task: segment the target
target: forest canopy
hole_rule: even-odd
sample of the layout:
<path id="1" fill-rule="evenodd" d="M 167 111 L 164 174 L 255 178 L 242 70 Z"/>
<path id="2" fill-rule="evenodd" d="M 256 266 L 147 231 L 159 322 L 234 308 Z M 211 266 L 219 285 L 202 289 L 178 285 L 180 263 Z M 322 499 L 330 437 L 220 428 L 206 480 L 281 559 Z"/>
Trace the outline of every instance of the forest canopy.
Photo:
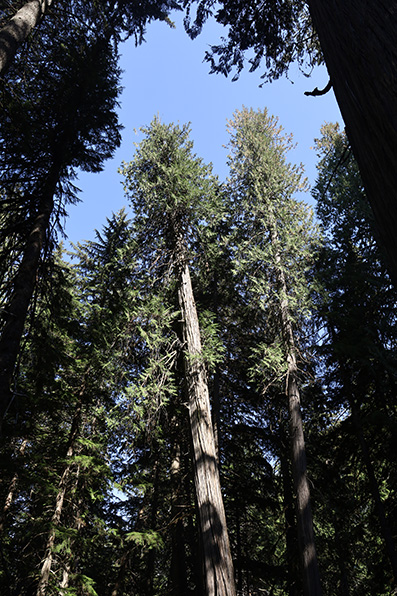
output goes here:
<path id="1" fill-rule="evenodd" d="M 0 412 L 1 416 L 0 553 L 0 592 L 6 596 L 166 596 L 331 595 L 392 594 L 396 588 L 396 324 L 392 261 L 374 200 L 371 170 L 364 173 L 356 135 L 359 123 L 344 98 L 343 82 L 336 79 L 324 32 L 318 2 L 161 2 L 34 0 L 2 3 L 0 18 L 1 107 L 0 140 L 2 155 L 0 202 Z M 189 124 L 166 123 L 158 116 L 141 128 L 141 139 L 120 168 L 128 209 L 112 213 L 92 241 L 81 241 L 67 252 L 62 241 L 64 216 L 79 196 L 75 178 L 79 171 L 99 173 L 122 141 L 118 110 L 121 87 L 118 49 L 126 37 L 142 43 L 148 23 L 158 19 L 172 25 L 172 10 L 184 10 L 186 30 L 196 37 L 212 12 L 229 36 L 207 54 L 214 72 L 241 73 L 248 52 L 251 71 L 265 64 L 265 81 L 286 73 L 291 62 L 310 67 L 325 59 L 348 129 L 325 123 L 315 141 L 318 177 L 310 193 L 302 167 L 292 161 L 293 138 L 267 109 L 237 109 L 228 122 L 227 176 L 224 180 L 196 153 Z M 357 9 L 350 3 L 347 11 L 352 24 Z M 369 131 L 379 131 L 374 117 Z"/>

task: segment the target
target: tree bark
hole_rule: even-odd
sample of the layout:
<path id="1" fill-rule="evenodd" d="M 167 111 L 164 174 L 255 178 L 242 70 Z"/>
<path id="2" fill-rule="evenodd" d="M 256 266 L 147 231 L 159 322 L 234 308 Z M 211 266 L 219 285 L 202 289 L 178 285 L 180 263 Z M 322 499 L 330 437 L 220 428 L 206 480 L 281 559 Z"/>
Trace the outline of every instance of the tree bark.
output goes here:
<path id="1" fill-rule="evenodd" d="M 285 433 L 283 428 L 280 426 L 281 437 L 280 454 L 280 462 L 283 491 L 283 500 L 285 523 L 286 551 L 287 565 L 287 582 L 288 596 L 299 596 L 300 592 L 297 571 L 299 568 L 299 560 L 297 544 L 296 522 L 294 510 L 294 498 L 292 486 L 292 481 L 289 466 L 290 459 L 287 456 L 287 448 L 288 442 L 284 440 Z"/>
<path id="2" fill-rule="evenodd" d="M 184 362 L 188 399 L 188 407 L 193 447 L 193 458 L 195 487 L 204 556 L 204 582 L 207 596 L 235 596 L 234 572 L 227 530 L 225 514 L 217 464 L 205 367 L 201 359 L 201 340 L 198 319 L 187 262 L 182 262 L 178 287 L 178 297 L 182 318 L 183 339 L 185 346 Z"/>
<path id="3" fill-rule="evenodd" d="M 397 47 L 396 43 L 397 19 L 397 0 L 306 0 L 318 35 L 332 84 L 346 127 L 347 134 L 360 169 L 367 195 L 372 207 L 381 242 L 384 246 L 389 260 L 389 270 L 395 285 L 397 284 L 397 79 Z"/>
<path id="4" fill-rule="evenodd" d="M 322 592 L 315 545 L 310 498 L 310 490 L 307 475 L 306 454 L 300 403 L 300 398 L 297 381 L 297 369 L 295 356 L 292 352 L 289 356 L 287 389 L 290 421 L 290 435 L 292 454 L 292 466 L 296 498 L 296 505 L 298 528 L 298 537 L 303 570 L 303 584 L 305 596 L 320 596 Z"/>
<path id="5" fill-rule="evenodd" d="M 26 243 L 21 263 L 15 278 L 13 293 L 6 310 L 5 321 L 0 340 L 0 425 L 8 409 L 11 397 L 10 386 L 18 355 L 22 336 L 30 302 L 34 292 L 41 253 L 47 237 L 47 232 L 54 204 L 53 198 L 58 177 L 58 171 L 55 175 L 50 173 L 46 188 L 41 199 L 36 217 Z"/>
<path id="6" fill-rule="evenodd" d="M 68 463 L 63 472 L 59 483 L 54 512 L 51 521 L 51 529 L 47 541 L 44 559 L 41 567 L 40 578 L 35 596 L 46 596 L 53 560 L 53 553 L 56 535 L 56 529 L 60 522 L 63 509 L 63 505 L 66 493 L 69 483 L 69 479 L 72 473 L 73 463 Z M 75 450 L 75 442 L 80 430 L 81 411 L 82 405 L 80 401 L 76 409 L 69 436 L 66 458 L 70 460 L 74 454 Z"/>
<path id="7" fill-rule="evenodd" d="M 33 29 L 39 22 L 51 4 L 53 0 L 30 0 L 24 4 L 10 20 L 0 31 L 0 73 L 7 69 L 11 63 L 19 47 L 27 38 Z"/>
<path id="8" fill-rule="evenodd" d="M 270 212 L 270 230 L 271 240 L 274 250 L 274 258 L 278 288 L 280 295 L 280 316 L 283 339 L 288 367 L 286 392 L 288 402 L 290 438 L 292 459 L 292 470 L 296 499 L 296 508 L 299 550 L 302 564 L 303 580 L 303 590 L 304 596 L 321 596 L 322 592 L 315 545 L 312 514 L 310 500 L 310 490 L 307 475 L 306 453 L 300 402 L 300 395 L 298 387 L 298 371 L 296 357 L 296 349 L 291 319 L 289 311 L 287 287 L 285 275 L 281 265 L 281 256 L 278 248 L 279 242 L 276 224 L 272 212 Z"/>

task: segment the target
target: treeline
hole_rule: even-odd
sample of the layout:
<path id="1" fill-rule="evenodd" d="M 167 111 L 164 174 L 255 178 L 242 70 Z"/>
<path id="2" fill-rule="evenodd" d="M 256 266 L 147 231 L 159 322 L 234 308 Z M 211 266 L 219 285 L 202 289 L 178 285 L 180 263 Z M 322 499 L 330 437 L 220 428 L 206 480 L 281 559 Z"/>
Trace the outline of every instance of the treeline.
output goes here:
<path id="1" fill-rule="evenodd" d="M 145 129 L 132 161 L 122 167 L 132 220 L 123 211 L 112 216 L 94 241 L 77 245 L 72 256 L 62 251 L 62 223 L 69 204 L 79 199 L 73 182 L 79 169 L 98 173 L 121 141 L 116 112 L 121 80 L 116 58 L 120 41 L 132 35 L 139 44 L 151 19 L 170 21 L 171 9 L 186 9 L 186 28 L 194 37 L 211 11 L 203 1 L 190 22 L 190 3 L 162 2 L 35 0 L 2 4 L 0 16 L 1 117 L 0 264 L 0 398 L 2 471 L 0 493 L 0 592 L 6 596 L 91 595 L 249 595 L 391 594 L 396 586 L 397 566 L 394 542 L 396 533 L 395 364 L 396 340 L 395 295 L 379 240 L 360 176 L 345 135 L 335 125 L 325 125 L 316 144 L 319 157 L 317 181 L 312 193 L 317 205 L 317 220 L 296 193 L 308 192 L 301 168 L 288 163 L 291 139 L 267 111 L 239 110 L 229 123 L 229 179 L 222 183 L 194 152 L 188 128 L 155 120 Z M 284 73 L 292 59 L 313 64 L 322 59 L 304 3 L 278 4 L 272 14 L 274 39 L 266 36 L 258 4 L 249 12 L 238 2 L 225 4 L 215 15 L 221 23 L 232 25 L 228 42 L 211 50 L 212 68 L 226 73 L 243 65 L 244 51 L 254 42 L 246 34 L 254 22 L 258 25 L 255 68 L 265 54 L 270 79 Z"/>

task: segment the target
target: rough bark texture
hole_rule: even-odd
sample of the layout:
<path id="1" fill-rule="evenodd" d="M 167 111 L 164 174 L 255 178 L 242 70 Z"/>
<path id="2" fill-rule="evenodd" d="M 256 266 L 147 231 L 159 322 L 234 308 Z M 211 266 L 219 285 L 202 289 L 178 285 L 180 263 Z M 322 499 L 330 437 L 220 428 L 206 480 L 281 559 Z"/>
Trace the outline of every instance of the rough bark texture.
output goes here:
<path id="1" fill-rule="evenodd" d="M 18 355 L 28 309 L 35 287 L 41 252 L 44 245 L 51 215 L 53 208 L 53 197 L 56 183 L 52 182 L 44 194 L 25 247 L 23 257 L 15 279 L 13 294 L 6 310 L 5 321 L 0 341 L 0 423 L 8 409 L 11 397 L 10 392 L 10 385 Z"/>
<path id="2" fill-rule="evenodd" d="M 379 235 L 388 255 L 390 272 L 395 284 L 397 283 L 397 74 L 397 46 L 396 42 L 397 20 L 397 0 L 307 0 L 337 100 L 346 126 L 346 130 L 361 172 L 366 191 L 374 213 Z"/>
<path id="3" fill-rule="evenodd" d="M 303 569 L 303 578 L 304 596 L 318 596 L 322 594 L 315 546 L 312 515 L 310 501 L 310 491 L 307 477 L 306 454 L 300 403 L 300 397 L 297 382 L 297 370 L 295 357 L 293 353 L 289 355 L 287 388 L 290 420 L 290 434 L 292 454 L 292 466 L 296 498 L 296 505 L 298 528 L 298 536 Z"/>
<path id="4" fill-rule="evenodd" d="M 284 438 L 284 430 L 280 427 L 281 437 L 280 459 L 283 491 L 283 500 L 285 520 L 286 553 L 287 559 L 287 582 L 288 596 L 299 596 L 302 590 L 298 588 L 300 584 L 297 572 L 299 569 L 299 560 L 298 553 L 296 523 L 294 509 L 294 496 L 292 488 L 292 481 L 289 463 L 290 459 L 287 455 L 287 437 Z"/>
<path id="5" fill-rule="evenodd" d="M 25 41 L 32 30 L 38 23 L 47 9 L 51 4 L 53 0 L 32 0 L 25 3 L 10 20 L 0 31 L 0 73 L 7 69 L 12 61 L 19 46 Z"/>
<path id="6" fill-rule="evenodd" d="M 192 437 L 195 486 L 204 556 L 204 577 L 206 589 L 206 596 L 235 596 L 234 572 L 227 531 L 225 514 L 216 459 L 216 455 L 212 425 L 208 389 L 204 364 L 201 359 L 201 344 L 198 320 L 189 271 L 187 264 L 182 264 L 178 292 L 179 304 L 182 316 L 183 338 L 185 346 L 185 365 L 189 415 Z"/>

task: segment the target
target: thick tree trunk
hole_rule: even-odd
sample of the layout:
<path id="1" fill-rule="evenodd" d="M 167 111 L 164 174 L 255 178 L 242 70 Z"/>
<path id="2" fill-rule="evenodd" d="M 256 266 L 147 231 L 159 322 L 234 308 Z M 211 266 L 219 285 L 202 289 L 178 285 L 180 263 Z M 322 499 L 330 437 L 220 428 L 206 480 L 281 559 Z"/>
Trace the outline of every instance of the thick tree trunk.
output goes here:
<path id="1" fill-rule="evenodd" d="M 281 435 L 280 458 L 280 463 L 282 479 L 283 493 L 283 499 L 285 522 L 286 548 L 287 566 L 287 582 L 288 596 L 298 596 L 302 592 L 299 589 L 299 584 L 297 572 L 299 569 L 299 560 L 297 542 L 296 522 L 294 510 L 294 498 L 292 486 L 292 481 L 289 466 L 289 458 L 287 458 L 287 446 L 288 442 L 284 439 L 285 434 L 283 428 L 280 428 Z"/>
<path id="2" fill-rule="evenodd" d="M 334 91 L 345 123 L 347 133 L 360 169 L 365 188 L 374 213 L 379 235 L 388 255 L 391 276 L 397 285 L 397 64 L 397 46 L 396 42 L 397 20 L 397 0 L 307 0 L 315 28 L 317 32 Z"/>
<path id="3" fill-rule="evenodd" d="M 0 73 L 7 69 L 14 57 L 18 48 L 27 38 L 33 29 L 39 22 L 52 2 L 52 0 L 30 0 L 24 4 L 10 20 L 0 31 Z"/>
<path id="4" fill-rule="evenodd" d="M 51 181 L 52 175 L 50 175 L 46 190 L 43 194 L 36 217 L 26 243 L 22 260 L 15 278 L 13 293 L 6 310 L 5 321 L 0 340 L 0 424 L 9 406 L 11 397 L 10 386 L 19 351 L 22 336 L 30 302 L 34 292 L 41 254 L 47 235 L 47 231 L 54 204 L 53 199 L 57 178 Z"/>
<path id="5" fill-rule="evenodd" d="M 235 596 L 234 572 L 226 524 L 226 520 L 217 465 L 208 391 L 205 368 L 201 358 L 201 345 L 199 325 L 188 266 L 185 262 L 181 267 L 178 291 L 179 306 L 182 316 L 183 339 L 185 346 L 185 371 L 188 399 L 188 407 L 192 438 L 195 487 L 204 556 L 204 577 L 206 589 L 206 596 Z"/>

